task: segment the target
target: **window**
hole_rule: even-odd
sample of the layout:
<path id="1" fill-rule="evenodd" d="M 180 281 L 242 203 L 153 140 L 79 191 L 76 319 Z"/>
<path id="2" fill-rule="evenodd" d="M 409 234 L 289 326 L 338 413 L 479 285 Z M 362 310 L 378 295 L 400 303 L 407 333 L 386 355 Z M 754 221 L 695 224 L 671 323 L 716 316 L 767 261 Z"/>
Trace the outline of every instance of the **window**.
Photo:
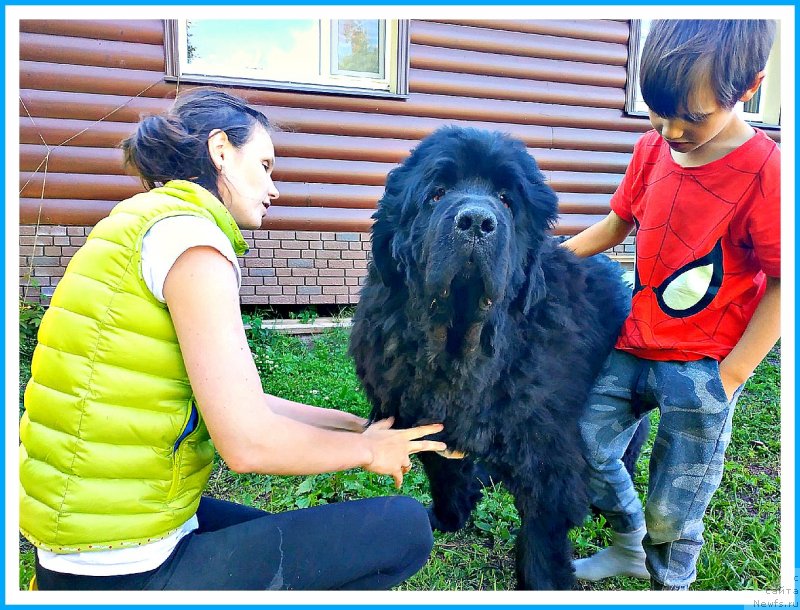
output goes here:
<path id="1" fill-rule="evenodd" d="M 781 31 L 779 22 L 775 40 L 766 68 L 766 76 L 756 96 L 747 103 L 737 103 L 736 109 L 746 121 L 765 126 L 780 126 L 780 59 Z M 647 115 L 648 109 L 641 96 L 639 80 L 639 66 L 642 50 L 642 44 L 649 32 L 651 20 L 632 20 L 630 28 L 628 74 L 626 97 L 626 112 L 633 115 Z"/>
<path id="2" fill-rule="evenodd" d="M 167 78 L 190 82 L 379 96 L 402 96 L 408 94 L 408 29 L 406 21 L 373 19 L 201 20 L 170 20 L 166 21 Z"/>

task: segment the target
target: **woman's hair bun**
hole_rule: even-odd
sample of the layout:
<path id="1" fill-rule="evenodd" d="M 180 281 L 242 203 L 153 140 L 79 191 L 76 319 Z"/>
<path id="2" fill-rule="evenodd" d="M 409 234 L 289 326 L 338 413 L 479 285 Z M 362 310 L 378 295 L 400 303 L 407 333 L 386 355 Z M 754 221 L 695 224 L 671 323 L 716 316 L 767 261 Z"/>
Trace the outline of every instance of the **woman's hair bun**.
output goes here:
<path id="1" fill-rule="evenodd" d="M 200 87 L 181 94 L 167 112 L 142 118 L 135 132 L 121 143 L 125 166 L 134 169 L 148 189 L 153 188 L 174 179 L 193 180 L 217 195 L 217 170 L 210 158 L 207 146 L 208 135 L 217 128 L 225 131 L 230 142 L 238 148 L 248 140 L 257 123 L 269 131 L 270 123 L 263 113 L 251 107 L 242 99 L 216 89 Z"/>

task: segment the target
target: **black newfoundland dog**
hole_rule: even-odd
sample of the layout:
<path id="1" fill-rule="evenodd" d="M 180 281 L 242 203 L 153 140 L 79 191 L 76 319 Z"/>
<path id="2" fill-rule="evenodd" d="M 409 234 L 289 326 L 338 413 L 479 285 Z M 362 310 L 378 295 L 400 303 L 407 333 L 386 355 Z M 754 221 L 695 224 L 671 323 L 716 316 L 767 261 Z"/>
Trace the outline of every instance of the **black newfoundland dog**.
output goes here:
<path id="1" fill-rule="evenodd" d="M 588 512 L 585 466 L 577 424 L 591 385 L 613 344 L 629 306 L 630 291 L 621 280 L 622 269 L 603 256 L 580 261 L 548 235 L 557 217 L 557 199 L 522 142 L 501 134 L 447 126 L 423 140 L 403 164 L 390 172 L 372 231 L 372 263 L 354 318 L 350 350 L 373 410 L 372 419 L 395 416 L 397 428 L 438 421 L 446 426 L 438 438 L 468 457 L 452 460 L 433 453 L 418 454 L 430 481 L 433 504 L 429 512 L 433 527 L 449 532 L 462 528 L 480 496 L 480 476 L 475 461 L 481 462 L 511 490 L 521 517 L 516 564 L 519 589 L 568 589 L 574 585 L 568 530 L 583 522 Z"/>

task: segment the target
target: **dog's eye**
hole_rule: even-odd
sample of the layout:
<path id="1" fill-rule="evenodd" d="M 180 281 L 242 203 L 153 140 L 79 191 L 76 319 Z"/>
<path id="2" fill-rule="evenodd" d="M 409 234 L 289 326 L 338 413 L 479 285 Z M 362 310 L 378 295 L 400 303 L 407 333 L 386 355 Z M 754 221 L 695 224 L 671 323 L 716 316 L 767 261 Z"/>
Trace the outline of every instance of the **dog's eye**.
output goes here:
<path id="1" fill-rule="evenodd" d="M 433 192 L 431 198 L 432 202 L 437 202 L 445 195 L 446 191 L 444 187 L 437 187 Z"/>
<path id="2" fill-rule="evenodd" d="M 507 193 L 505 192 L 501 192 L 497 195 L 499 199 L 505 206 L 510 208 L 510 199 Z"/>

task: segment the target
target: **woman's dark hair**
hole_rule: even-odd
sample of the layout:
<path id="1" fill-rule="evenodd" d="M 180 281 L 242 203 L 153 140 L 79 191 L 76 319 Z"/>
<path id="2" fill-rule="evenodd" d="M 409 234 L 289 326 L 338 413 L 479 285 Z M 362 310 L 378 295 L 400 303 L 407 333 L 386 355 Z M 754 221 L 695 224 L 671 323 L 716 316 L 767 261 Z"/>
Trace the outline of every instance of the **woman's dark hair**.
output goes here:
<path id="1" fill-rule="evenodd" d="M 685 114 L 691 119 L 696 117 L 688 106 L 692 92 L 700 85 L 708 83 L 715 95 L 717 102 L 725 109 L 731 109 L 754 83 L 759 72 L 764 69 L 775 37 L 776 22 L 767 20 L 654 20 L 644 45 L 640 67 L 640 82 L 643 99 L 652 112 L 660 116 L 670 118 Z"/>
<path id="2" fill-rule="evenodd" d="M 170 110 L 163 114 L 148 116 L 141 120 L 135 133 L 121 143 L 125 166 L 135 168 L 148 190 L 174 179 L 191 180 L 218 196 L 217 182 L 218 172 L 210 158 L 207 144 L 209 133 L 216 129 L 224 131 L 232 144 L 238 148 L 247 142 L 257 124 L 269 131 L 271 126 L 267 118 L 240 98 L 212 88 L 196 88 L 178 96 Z"/>

